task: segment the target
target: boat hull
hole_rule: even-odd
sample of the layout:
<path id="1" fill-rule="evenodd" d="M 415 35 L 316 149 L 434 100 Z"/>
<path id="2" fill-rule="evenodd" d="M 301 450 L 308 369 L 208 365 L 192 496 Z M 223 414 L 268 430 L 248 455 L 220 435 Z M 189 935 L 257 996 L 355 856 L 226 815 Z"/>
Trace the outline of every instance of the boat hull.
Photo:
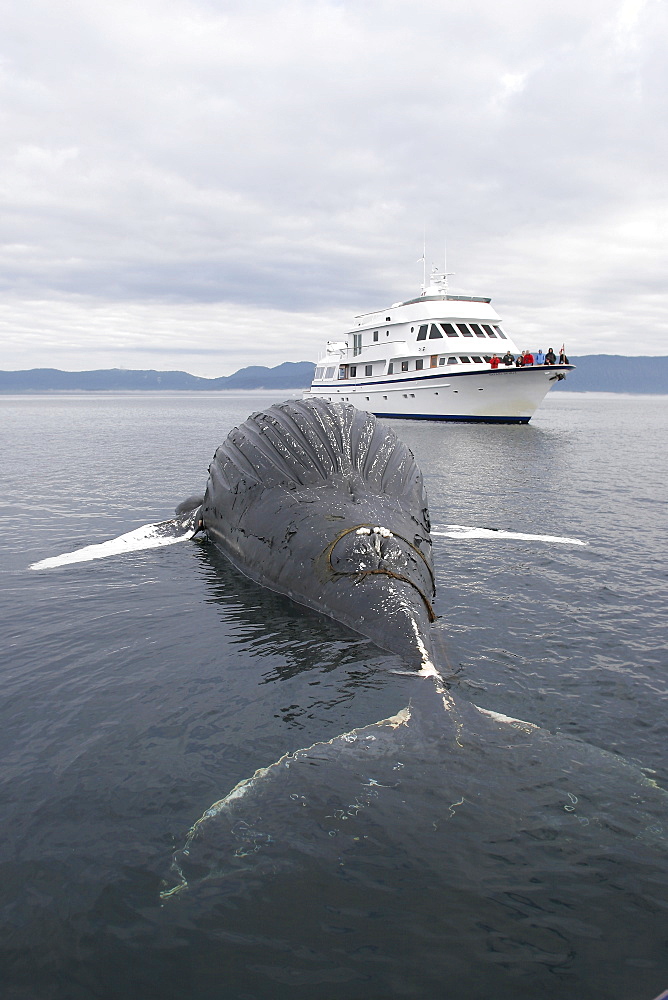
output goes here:
<path id="1" fill-rule="evenodd" d="M 385 377 L 381 379 L 345 380 L 312 386 L 304 395 L 323 398 L 333 402 L 343 401 L 383 417 L 448 421 L 504 423 L 528 423 L 549 390 L 575 366 L 569 365 L 518 368 L 504 367 L 456 374 L 441 370 L 433 375 L 427 372 L 419 378 Z"/>

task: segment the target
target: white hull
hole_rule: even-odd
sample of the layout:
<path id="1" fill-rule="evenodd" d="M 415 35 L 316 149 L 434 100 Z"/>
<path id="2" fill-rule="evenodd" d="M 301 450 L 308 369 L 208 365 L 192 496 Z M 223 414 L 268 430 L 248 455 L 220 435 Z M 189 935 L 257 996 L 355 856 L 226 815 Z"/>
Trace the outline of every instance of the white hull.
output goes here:
<path id="1" fill-rule="evenodd" d="M 448 373 L 432 375 L 427 372 L 420 378 L 405 379 L 389 377 L 377 384 L 354 384 L 351 380 L 327 386 L 312 386 L 305 394 L 326 398 L 331 401 L 344 401 L 380 416 L 422 419 L 517 423 L 527 423 L 549 390 L 572 366 L 559 365 L 528 368 L 501 368 L 454 374 Z"/>

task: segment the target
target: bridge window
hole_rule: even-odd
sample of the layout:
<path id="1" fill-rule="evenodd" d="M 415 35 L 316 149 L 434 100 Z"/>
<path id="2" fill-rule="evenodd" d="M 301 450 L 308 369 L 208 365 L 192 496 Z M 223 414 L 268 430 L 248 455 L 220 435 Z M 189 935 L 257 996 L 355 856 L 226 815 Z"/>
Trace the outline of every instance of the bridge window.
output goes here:
<path id="1" fill-rule="evenodd" d="M 457 338 L 459 335 L 457 331 L 451 323 L 443 323 L 442 326 L 447 336 L 453 338 Z"/>
<path id="2" fill-rule="evenodd" d="M 501 329 L 499 326 L 494 326 L 494 330 L 497 334 L 499 338 L 503 339 L 507 339 L 505 334 Z"/>
<path id="3" fill-rule="evenodd" d="M 420 325 L 416 340 L 421 341 L 427 339 L 428 324 Z"/>
<path id="4" fill-rule="evenodd" d="M 443 335 L 439 327 L 435 324 L 431 324 L 429 335 L 429 339 L 442 339 Z"/>
<path id="5" fill-rule="evenodd" d="M 323 375 L 324 369 L 323 367 L 316 367 L 315 372 L 314 379 L 318 380 L 322 379 Z"/>
<path id="6" fill-rule="evenodd" d="M 334 367 L 327 367 L 325 371 L 325 376 L 323 376 L 327 379 L 330 379 L 334 377 L 334 371 L 335 371 Z"/>
<path id="7" fill-rule="evenodd" d="M 472 337 L 473 335 L 470 329 L 464 324 L 457 324 L 457 328 L 461 333 L 463 337 Z"/>
<path id="8" fill-rule="evenodd" d="M 338 373 L 338 380 L 342 380 L 346 378 L 346 368 L 343 366 L 339 368 Z"/>

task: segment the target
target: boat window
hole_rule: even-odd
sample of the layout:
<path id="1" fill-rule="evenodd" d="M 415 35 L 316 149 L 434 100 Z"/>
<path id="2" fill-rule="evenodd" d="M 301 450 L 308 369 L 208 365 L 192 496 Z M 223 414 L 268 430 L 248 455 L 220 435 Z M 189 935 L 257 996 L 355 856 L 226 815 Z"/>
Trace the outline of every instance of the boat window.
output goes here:
<path id="1" fill-rule="evenodd" d="M 494 329 L 500 339 L 507 339 L 505 334 L 501 329 L 499 326 L 495 326 Z"/>
<path id="2" fill-rule="evenodd" d="M 394 362 L 390 361 L 388 365 L 388 374 L 393 374 L 394 372 Z"/>
<path id="3" fill-rule="evenodd" d="M 357 374 L 357 370 L 356 366 L 350 366 L 350 376 L 355 378 Z"/>
<path id="4" fill-rule="evenodd" d="M 342 366 L 343 367 L 339 367 L 338 374 L 338 379 L 341 380 L 346 378 L 346 368 Z"/>
<path id="5" fill-rule="evenodd" d="M 443 335 L 439 327 L 435 324 L 431 324 L 429 335 L 429 339 L 442 339 Z"/>
<path id="6" fill-rule="evenodd" d="M 457 331 L 451 323 L 443 323 L 442 326 L 445 332 L 448 337 L 455 338 L 459 336 Z"/>
<path id="7" fill-rule="evenodd" d="M 438 355 L 434 355 L 430 357 L 430 367 L 436 367 L 438 362 Z"/>
<path id="8" fill-rule="evenodd" d="M 474 363 L 482 363 L 482 358 L 479 356 L 472 356 L 471 359 Z"/>
<path id="9" fill-rule="evenodd" d="M 416 359 L 415 364 L 415 370 L 422 370 L 423 368 L 423 359 Z"/>
<path id="10" fill-rule="evenodd" d="M 365 368 L 365 376 L 371 376 L 373 372 L 373 366 L 371 365 L 366 365 Z"/>
<path id="11" fill-rule="evenodd" d="M 448 357 L 447 362 L 448 365 L 452 365 L 458 363 L 457 357 L 451 356 L 452 357 Z"/>
<path id="12" fill-rule="evenodd" d="M 402 372 L 407 372 L 408 370 L 408 361 L 402 361 L 401 364 L 401 368 Z"/>
<path id="13" fill-rule="evenodd" d="M 416 338 L 418 341 L 425 340 L 427 337 L 428 324 L 424 324 L 419 327 L 419 330 Z"/>
<path id="14" fill-rule="evenodd" d="M 321 379 L 323 375 L 324 368 L 322 367 L 316 367 L 314 378 L 315 379 Z"/>
<path id="15" fill-rule="evenodd" d="M 353 355 L 357 355 L 361 353 L 362 349 L 362 333 L 358 334 L 353 334 Z"/>
<path id="16" fill-rule="evenodd" d="M 373 341 L 376 342 L 378 341 L 378 331 L 374 331 L 373 334 Z"/>
<path id="17" fill-rule="evenodd" d="M 327 379 L 330 379 L 334 377 L 334 371 L 335 371 L 334 367 L 328 367 L 325 371 L 325 376 L 323 376 Z"/>
<path id="18" fill-rule="evenodd" d="M 440 357 L 439 360 L 439 366 L 441 366 L 445 365 L 445 357 Z"/>
<path id="19" fill-rule="evenodd" d="M 470 358 L 467 356 L 459 356 L 459 358 L 460 362 L 465 363 L 470 363 Z"/>
<path id="20" fill-rule="evenodd" d="M 485 332 L 489 338 L 496 338 L 497 335 L 492 328 L 492 327 L 486 324 L 482 324 L 482 328 Z"/>
<path id="21" fill-rule="evenodd" d="M 464 337 L 472 337 L 473 335 L 469 328 L 464 324 L 457 324 L 458 329 Z"/>
<path id="22" fill-rule="evenodd" d="M 477 337 L 484 338 L 485 335 L 479 324 L 471 323 L 470 326 L 473 331 Z"/>

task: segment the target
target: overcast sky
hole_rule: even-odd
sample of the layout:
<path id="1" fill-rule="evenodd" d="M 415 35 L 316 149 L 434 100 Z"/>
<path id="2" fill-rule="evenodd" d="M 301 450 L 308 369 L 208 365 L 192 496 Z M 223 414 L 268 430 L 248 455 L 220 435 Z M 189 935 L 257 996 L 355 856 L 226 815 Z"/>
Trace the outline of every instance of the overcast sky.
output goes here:
<path id="1" fill-rule="evenodd" d="M 516 343 L 533 347 L 566 344 L 567 353 L 668 354 L 668 157 L 666 99 L 668 92 L 668 2 L 662 0 L 264 0 L 13 0 L 4 4 L 0 42 L 1 132 L 0 369 L 51 367 L 73 370 L 111 367 L 177 369 L 214 377 L 247 365 L 316 359 L 327 338 L 338 338 L 353 316 L 416 295 L 422 280 L 422 242 L 426 232 L 427 263 L 442 266 L 446 241 L 452 291 L 489 295 Z"/>

